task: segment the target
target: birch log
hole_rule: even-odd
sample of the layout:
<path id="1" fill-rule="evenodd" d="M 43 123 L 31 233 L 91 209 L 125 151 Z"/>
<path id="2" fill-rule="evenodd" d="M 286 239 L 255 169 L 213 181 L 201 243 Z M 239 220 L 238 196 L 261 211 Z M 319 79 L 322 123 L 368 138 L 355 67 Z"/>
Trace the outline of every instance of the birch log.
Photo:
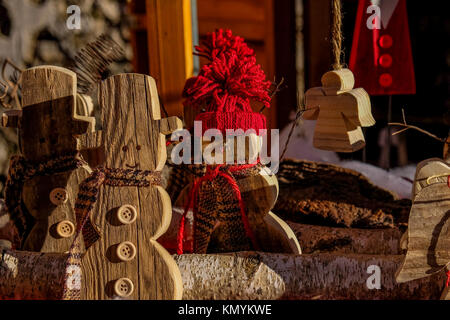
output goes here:
<path id="1" fill-rule="evenodd" d="M 395 273 L 404 258 L 400 255 L 372 255 L 314 254 L 294 255 L 253 252 L 241 252 L 232 254 L 201 255 L 191 254 L 174 256 L 182 275 L 184 291 L 183 299 L 361 299 L 440 299 L 446 274 L 441 272 L 428 278 L 397 284 L 395 280 Z M 59 299 L 63 288 L 62 279 L 64 273 L 66 256 L 62 254 L 49 254 L 19 251 L 3 250 L 0 262 L 0 299 Z M 366 273 L 370 264 L 380 267 L 380 289 L 368 289 L 367 282 L 375 287 L 374 274 Z"/>
<path id="2" fill-rule="evenodd" d="M 198 255 L 197 254 L 174 256 L 182 274 L 184 291 L 182 299 L 301 299 L 439 299 L 443 288 L 445 273 L 441 272 L 428 278 L 397 284 L 395 280 L 395 273 L 404 258 L 400 255 L 352 255 L 318 254 L 289 255 L 285 254 L 273 254 L 257 252 L 241 252 L 232 254 L 212 255 Z M 369 289 L 367 284 L 375 286 L 374 274 L 366 272 L 371 265 L 378 266 L 380 270 L 380 289 Z"/>
<path id="3" fill-rule="evenodd" d="M 63 291 L 63 279 L 65 272 L 65 265 L 67 258 L 67 254 L 51 253 L 46 253 L 19 251 L 2 249 L 0 260 L 0 299 L 31 299 L 35 300 L 46 299 L 60 299 Z"/>

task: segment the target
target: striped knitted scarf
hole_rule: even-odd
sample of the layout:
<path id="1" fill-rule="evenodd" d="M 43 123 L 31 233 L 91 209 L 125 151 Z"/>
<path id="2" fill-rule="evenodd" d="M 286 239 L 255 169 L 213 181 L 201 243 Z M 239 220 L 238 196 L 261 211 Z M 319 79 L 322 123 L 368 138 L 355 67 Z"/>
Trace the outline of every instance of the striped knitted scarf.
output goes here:
<path id="1" fill-rule="evenodd" d="M 243 199 L 237 182 L 242 179 L 252 175 L 258 175 L 262 166 L 258 164 L 256 165 L 232 165 L 204 166 L 205 170 L 202 176 L 197 177 L 193 183 L 180 225 L 178 233 L 178 255 L 183 253 L 184 224 L 187 211 L 192 207 L 194 215 L 194 253 L 220 252 L 225 252 L 249 250 L 257 250 L 258 246 L 249 224 L 245 204 Z M 220 243 L 210 243 L 211 237 L 217 222 L 221 223 L 223 232 Z"/>
<path id="2" fill-rule="evenodd" d="M 13 244 L 15 248 L 20 248 L 34 225 L 34 217 L 29 213 L 22 200 L 22 191 L 25 182 L 37 176 L 48 176 L 59 173 L 70 171 L 87 164 L 78 152 L 73 152 L 55 157 L 44 158 L 38 162 L 27 161 L 23 156 L 15 155 L 10 160 L 9 172 L 5 187 L 5 205 L 16 228 L 18 233 L 18 243 Z"/>
<path id="3" fill-rule="evenodd" d="M 91 222 L 90 217 L 96 203 L 101 186 L 106 185 L 116 187 L 129 186 L 144 187 L 148 187 L 161 184 L 161 171 L 149 171 L 115 168 L 97 167 L 88 178 L 85 179 L 79 186 L 79 191 L 77 199 L 75 203 L 75 210 L 77 226 L 75 239 L 70 249 L 66 267 L 66 273 L 64 281 L 64 287 L 63 300 L 79 300 L 81 297 L 81 264 L 82 250 L 81 235 L 83 235 L 84 245 L 86 250 L 95 242 L 100 238 L 99 232 Z"/>

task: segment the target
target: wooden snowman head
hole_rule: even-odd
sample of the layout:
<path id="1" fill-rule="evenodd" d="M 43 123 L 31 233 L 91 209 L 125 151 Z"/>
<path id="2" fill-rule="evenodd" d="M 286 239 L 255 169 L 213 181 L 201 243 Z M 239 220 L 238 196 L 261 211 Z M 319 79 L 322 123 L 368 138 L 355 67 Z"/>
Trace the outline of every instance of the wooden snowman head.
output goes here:
<path id="1" fill-rule="evenodd" d="M 20 151 L 25 158 L 30 161 L 38 161 L 42 159 L 57 156 L 78 150 L 76 136 L 93 130 L 96 118 L 79 116 L 75 113 L 76 83 L 76 75 L 72 71 L 58 67 L 50 66 L 41 66 L 25 70 L 22 74 L 22 100 L 23 110 L 8 110 L 3 114 L 2 121 L 3 126 L 19 128 Z"/>
<path id="2" fill-rule="evenodd" d="M 82 145 L 87 148 L 95 148 L 99 147 L 104 155 L 104 166 L 114 168 L 161 171 L 166 161 L 166 152 L 165 135 L 182 127 L 181 121 L 175 117 L 161 119 L 160 108 L 155 80 L 151 77 L 140 74 L 118 74 L 107 79 L 102 82 L 99 94 L 99 102 L 102 107 L 102 130 L 80 138 Z"/>

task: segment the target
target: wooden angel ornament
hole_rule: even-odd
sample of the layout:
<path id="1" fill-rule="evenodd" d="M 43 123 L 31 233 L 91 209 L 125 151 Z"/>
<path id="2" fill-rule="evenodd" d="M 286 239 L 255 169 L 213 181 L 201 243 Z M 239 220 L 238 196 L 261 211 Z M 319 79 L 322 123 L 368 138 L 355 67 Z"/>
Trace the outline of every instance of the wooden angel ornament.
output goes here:
<path id="1" fill-rule="evenodd" d="M 404 282 L 422 278 L 440 272 L 448 270 L 450 262 L 450 165 L 441 159 L 434 158 L 420 162 L 417 167 L 413 189 L 413 203 L 410 214 L 408 225 L 406 246 L 407 250 L 406 256 L 404 261 L 396 276 L 397 282 Z M 441 299 L 450 299 L 448 285 L 446 285 Z"/>
<path id="2" fill-rule="evenodd" d="M 211 140 L 204 138 L 206 133 L 212 130 L 223 136 L 224 143 L 215 152 L 222 152 L 222 158 L 218 163 L 205 161 L 200 165 L 187 166 L 196 174 L 190 177 L 189 185 L 182 191 L 176 202 L 177 205 L 185 208 L 180 224 L 178 242 L 178 253 L 183 253 L 184 225 L 188 210 L 192 209 L 194 213 L 194 253 L 229 252 L 247 250 L 258 250 L 276 252 L 301 253 L 300 247 L 294 234 L 287 224 L 270 211 L 274 205 L 278 195 L 278 184 L 274 173 L 258 161 L 251 161 L 249 155 L 250 141 L 254 147 L 260 145 L 261 134 L 266 128 L 266 120 L 263 115 L 252 110 L 251 103 L 260 103 L 269 108 L 271 99 L 268 93 L 270 82 L 266 81 L 264 72 L 256 62 L 253 50 L 249 48 L 242 38 L 232 35 L 231 30 L 219 30 L 214 33 L 209 34 L 202 47 L 196 47 L 198 54 L 208 59 L 209 63 L 203 66 L 198 76 L 188 79 L 183 92 L 185 109 L 190 108 L 194 119 L 202 124 L 202 131 L 194 134 L 202 134 L 203 139 L 201 152 L 205 153 Z M 226 137 L 230 130 L 240 130 L 246 133 L 247 143 L 240 150 L 236 142 L 240 137 Z M 242 162 L 238 161 L 244 154 L 246 161 Z M 234 152 L 233 156 L 227 157 L 232 148 Z M 234 143 L 231 147 L 226 141 Z"/>
<path id="3" fill-rule="evenodd" d="M 369 96 L 365 90 L 361 88 L 353 89 L 355 81 L 353 74 L 349 69 L 340 69 L 325 73 L 321 78 L 322 87 L 317 87 L 307 90 L 305 97 L 306 101 L 306 112 L 303 113 L 303 118 L 307 120 L 317 120 L 314 135 L 313 146 L 319 149 L 328 150 L 339 152 L 353 152 L 365 147 L 365 140 L 361 127 L 365 127 L 374 125 L 375 121 L 372 116 L 370 100 Z"/>
<path id="4" fill-rule="evenodd" d="M 5 204 L 19 234 L 20 243 L 15 243 L 14 248 L 31 251 L 52 252 L 67 252 L 74 238 L 76 225 L 74 207 L 78 186 L 90 173 L 90 169 L 80 156 L 75 136 L 82 134 L 94 129 L 95 119 L 90 117 L 83 117 L 75 114 L 76 76 L 71 70 L 52 66 L 41 66 L 25 70 L 22 74 L 22 110 L 6 110 L 2 117 L 2 126 L 18 128 L 19 143 L 21 155 L 12 156 L 5 191 Z"/>
<path id="5" fill-rule="evenodd" d="M 84 148 L 98 148 L 104 155 L 105 163 L 94 170 L 93 174 L 81 184 L 76 206 L 78 224 L 82 230 L 86 251 L 81 262 L 82 274 L 81 299 L 180 299 L 182 294 L 181 275 L 175 262 L 167 251 L 155 241 L 166 231 L 171 219 L 171 202 L 166 192 L 160 185 L 160 173 L 166 161 L 165 135 L 182 127 L 181 121 L 175 117 L 161 119 L 157 90 L 154 78 L 141 74 L 119 74 L 108 78 L 99 85 L 99 103 L 101 108 L 102 130 L 80 137 L 80 142 Z"/>

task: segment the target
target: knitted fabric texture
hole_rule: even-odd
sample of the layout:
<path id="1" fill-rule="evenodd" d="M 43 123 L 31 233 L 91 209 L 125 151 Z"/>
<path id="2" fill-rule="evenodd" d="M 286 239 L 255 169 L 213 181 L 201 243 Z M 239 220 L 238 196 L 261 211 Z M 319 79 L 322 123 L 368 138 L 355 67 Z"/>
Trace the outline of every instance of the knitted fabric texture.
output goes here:
<path id="1" fill-rule="evenodd" d="M 11 158 L 10 163 L 9 172 L 5 187 L 5 205 L 16 228 L 18 233 L 18 243 L 13 244 L 15 248 L 20 248 L 34 225 L 34 217 L 29 213 L 22 200 L 22 191 L 25 182 L 37 176 L 47 176 L 73 170 L 87 164 L 78 152 L 74 152 L 68 154 L 50 158 L 46 158 L 38 162 L 31 162 L 26 160 L 23 156 L 15 155 Z"/>
<path id="2" fill-rule="evenodd" d="M 184 106 L 203 106 L 205 111 L 197 115 L 196 120 L 202 121 L 203 132 L 209 129 L 218 129 L 225 133 L 225 129 L 241 129 L 245 131 L 249 129 L 266 129 L 266 119 L 262 114 L 253 112 L 251 106 L 251 102 L 259 102 L 269 109 L 271 99 L 269 92 L 270 82 L 266 81 L 266 77 L 260 65 L 256 64 L 256 59 L 253 50 L 249 48 L 242 38 L 233 35 L 230 30 L 219 30 L 208 35 L 202 47 L 196 47 L 196 54 L 210 60 L 201 69 L 198 75 L 187 80 L 183 92 Z"/>
<path id="3" fill-rule="evenodd" d="M 178 255 L 183 253 L 182 242 L 183 244 L 184 222 L 188 209 L 192 208 L 194 215 L 194 253 L 210 253 L 254 250 L 258 250 L 259 248 L 249 224 L 247 216 L 247 211 L 243 202 L 237 183 L 241 179 L 260 174 L 261 164 L 238 166 L 234 165 L 220 166 L 203 166 L 203 175 L 195 179 L 192 185 L 190 200 L 186 205 L 184 213 L 180 225 L 178 237 L 179 241 Z M 220 243 L 214 244 L 210 243 L 211 237 L 215 227 L 219 221 L 223 232 Z"/>
<path id="4" fill-rule="evenodd" d="M 73 243 L 69 251 L 64 282 L 64 289 L 63 300 L 77 300 L 81 298 L 81 286 L 77 285 L 81 276 L 81 268 L 82 246 L 81 239 L 83 238 L 84 242 L 84 246 L 86 250 L 95 242 L 100 238 L 100 234 L 96 227 L 91 223 L 91 215 L 98 197 L 99 192 L 102 185 L 106 185 L 116 187 L 130 186 L 141 187 L 148 187 L 161 184 L 161 173 L 158 171 L 138 170 L 114 168 L 97 167 L 88 178 L 87 178 L 80 184 L 78 196 L 75 205 L 75 211 L 77 223 L 76 235 Z"/>

